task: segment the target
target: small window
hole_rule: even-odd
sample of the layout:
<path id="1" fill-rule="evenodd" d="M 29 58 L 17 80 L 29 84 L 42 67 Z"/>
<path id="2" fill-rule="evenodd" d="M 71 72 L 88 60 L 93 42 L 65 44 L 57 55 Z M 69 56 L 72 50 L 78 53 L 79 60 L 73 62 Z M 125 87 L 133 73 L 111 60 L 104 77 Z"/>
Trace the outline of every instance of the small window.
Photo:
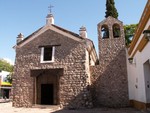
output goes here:
<path id="1" fill-rule="evenodd" d="M 41 63 L 45 63 L 54 62 L 54 49 L 56 48 L 52 47 L 42 47 L 41 50 Z"/>
<path id="2" fill-rule="evenodd" d="M 109 30 L 107 25 L 103 25 L 101 29 L 101 34 L 103 39 L 108 38 L 109 38 Z"/>
<path id="3" fill-rule="evenodd" d="M 44 50 L 44 56 L 43 60 L 46 61 L 51 61 L 52 59 L 52 47 L 45 47 Z"/>

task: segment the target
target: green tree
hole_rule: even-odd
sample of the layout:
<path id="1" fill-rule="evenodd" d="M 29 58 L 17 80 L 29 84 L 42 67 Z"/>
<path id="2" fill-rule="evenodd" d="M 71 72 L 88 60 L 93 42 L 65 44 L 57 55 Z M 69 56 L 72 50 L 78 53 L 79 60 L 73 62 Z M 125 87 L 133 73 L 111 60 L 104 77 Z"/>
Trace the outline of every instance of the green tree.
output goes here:
<path id="1" fill-rule="evenodd" d="M 0 59 L 0 70 L 11 72 L 13 72 L 13 68 L 14 66 L 9 63 L 5 60 L 4 59 Z"/>
<path id="2" fill-rule="evenodd" d="M 126 46 L 129 46 L 131 42 L 134 35 L 136 29 L 138 25 L 139 24 L 131 24 L 129 25 L 124 25 L 124 29 L 125 35 Z"/>
<path id="3" fill-rule="evenodd" d="M 3 71 L 1 70 L 6 71 L 10 72 L 10 73 L 7 77 L 7 81 L 6 82 L 12 83 L 12 78 L 13 70 L 14 66 L 9 63 L 5 60 L 4 59 L 0 59 L 0 71 Z"/>
<path id="4" fill-rule="evenodd" d="M 6 82 L 12 83 L 12 77 L 13 73 L 11 71 L 9 75 L 8 74 L 6 78 L 7 78 Z"/>
<path id="5" fill-rule="evenodd" d="M 117 19 L 118 17 L 118 13 L 116 7 L 115 9 L 115 4 L 114 0 L 107 0 L 106 3 L 106 10 L 105 15 L 106 13 L 105 17 L 108 18 L 106 17 L 111 16 Z"/>

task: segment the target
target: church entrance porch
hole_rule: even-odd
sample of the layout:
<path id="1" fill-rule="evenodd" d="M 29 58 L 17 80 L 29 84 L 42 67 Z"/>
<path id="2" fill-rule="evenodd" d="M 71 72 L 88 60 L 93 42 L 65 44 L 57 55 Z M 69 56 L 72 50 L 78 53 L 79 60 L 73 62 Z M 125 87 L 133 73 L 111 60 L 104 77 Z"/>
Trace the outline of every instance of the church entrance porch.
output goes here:
<path id="1" fill-rule="evenodd" d="M 41 70 L 31 70 L 31 76 L 34 77 L 34 89 L 33 94 L 34 92 L 33 97 L 33 104 L 44 105 L 59 105 L 60 102 L 58 101 L 60 100 L 59 97 L 60 97 L 59 94 L 59 84 L 60 78 L 63 74 L 63 69 L 41 69 L 43 70 L 39 69 Z"/>

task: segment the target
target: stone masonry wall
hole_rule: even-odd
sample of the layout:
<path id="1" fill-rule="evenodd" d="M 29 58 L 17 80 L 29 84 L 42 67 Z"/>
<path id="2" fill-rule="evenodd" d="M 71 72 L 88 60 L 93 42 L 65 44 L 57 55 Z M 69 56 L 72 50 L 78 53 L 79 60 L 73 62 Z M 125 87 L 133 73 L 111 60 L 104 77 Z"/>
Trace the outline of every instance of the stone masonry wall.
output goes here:
<path id="1" fill-rule="evenodd" d="M 118 107 L 124 107 L 129 105 L 128 96 L 128 88 L 127 73 L 126 58 L 125 43 L 124 34 L 123 23 L 118 20 L 114 18 L 110 17 L 109 17 L 105 19 L 105 20 L 98 24 L 99 44 L 99 55 L 100 61 L 99 59 L 100 64 L 91 68 L 91 79 L 92 83 L 91 88 L 93 103 L 96 106 Z M 103 39 L 101 33 L 101 29 L 103 25 L 107 25 L 109 30 L 109 38 Z M 114 24 L 115 24 L 119 25 L 120 29 L 120 33 L 121 33 L 120 37 L 114 38 L 113 33 L 113 29 L 112 29 Z"/>
<path id="2" fill-rule="evenodd" d="M 31 77 L 31 72 L 32 70 L 57 69 L 63 69 L 63 74 L 60 78 L 59 83 L 59 95 L 58 99 L 61 106 L 65 107 L 74 108 L 78 108 L 91 107 L 92 105 L 92 101 L 90 97 L 90 94 L 87 88 L 88 84 L 87 80 L 88 76 L 88 75 L 85 69 L 85 49 L 83 43 L 74 40 L 62 35 L 50 30 L 49 30 L 39 36 L 35 39 L 20 48 L 16 48 L 16 53 L 15 70 L 13 80 L 13 106 L 18 107 L 30 107 L 33 105 L 34 91 L 34 86 L 35 84 L 34 77 Z M 53 63 L 40 63 L 40 61 L 41 49 L 38 47 L 44 45 L 61 45 L 55 47 L 55 62 Z"/>

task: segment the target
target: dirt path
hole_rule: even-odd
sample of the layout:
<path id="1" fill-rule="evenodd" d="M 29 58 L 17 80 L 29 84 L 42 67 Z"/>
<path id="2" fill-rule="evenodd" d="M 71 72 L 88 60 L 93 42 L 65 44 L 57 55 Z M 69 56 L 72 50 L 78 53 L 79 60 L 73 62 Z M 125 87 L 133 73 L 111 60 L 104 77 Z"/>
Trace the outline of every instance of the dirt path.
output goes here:
<path id="1" fill-rule="evenodd" d="M 102 108 L 95 109 L 79 110 L 54 110 L 51 108 L 43 109 L 45 108 L 16 108 L 12 107 L 11 102 L 7 103 L 0 103 L 0 113 L 148 113 L 150 112 L 139 111 L 133 108 L 124 108 L 118 109 Z"/>

